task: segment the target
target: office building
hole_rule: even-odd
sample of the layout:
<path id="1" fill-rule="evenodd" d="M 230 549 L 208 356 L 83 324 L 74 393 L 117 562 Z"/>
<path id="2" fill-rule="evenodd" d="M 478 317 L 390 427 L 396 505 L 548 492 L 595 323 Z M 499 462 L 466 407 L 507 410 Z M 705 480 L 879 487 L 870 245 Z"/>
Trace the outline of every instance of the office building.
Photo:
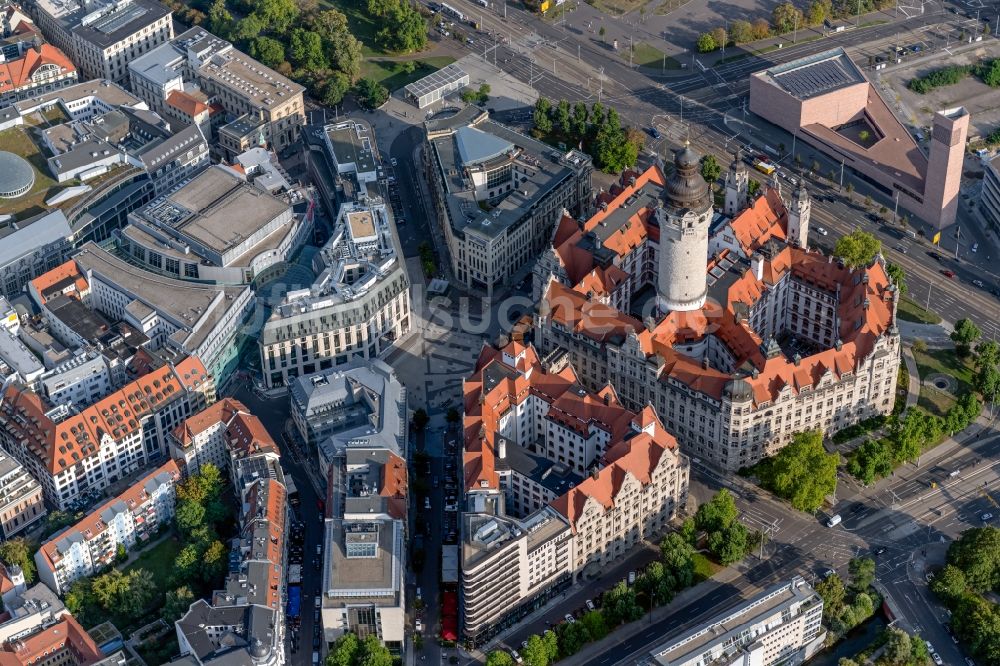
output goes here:
<path id="1" fill-rule="evenodd" d="M 546 369 L 533 347 L 513 341 L 503 348 L 483 347 L 474 372 L 464 383 L 464 488 L 461 603 L 464 638 L 479 646 L 557 594 L 585 569 L 600 570 L 623 558 L 637 544 L 660 536 L 687 500 L 689 464 L 650 406 L 637 413 L 624 407 L 610 385 L 595 394 L 583 388 L 572 366 L 553 357 Z"/>
<path id="2" fill-rule="evenodd" d="M 532 266 L 538 256 L 549 244 L 554 226 L 565 210 L 582 216 L 591 191 L 592 162 L 588 156 L 576 150 L 560 151 L 489 120 L 489 114 L 475 106 L 469 106 L 450 117 L 425 122 L 424 166 L 431 188 L 432 206 L 448 249 L 451 274 L 466 287 L 492 295 Z"/>
<path id="3" fill-rule="evenodd" d="M 71 58 L 79 66 L 82 73 L 87 79 L 103 79 L 120 83 L 128 82 L 128 63 L 173 37 L 173 23 L 170 9 L 152 0 L 32 0 L 31 9 L 39 27 L 48 39 Z"/>
<path id="4" fill-rule="evenodd" d="M 345 202 L 340 207 L 330 239 L 313 259 L 313 270 L 318 276 L 310 287 L 288 291 L 281 303 L 275 306 L 260 335 L 261 368 L 267 387 L 288 385 L 296 378 L 343 365 L 354 359 L 377 359 L 411 329 L 409 283 L 393 236 L 387 205 L 379 198 L 366 198 L 363 202 Z"/>
<path id="5" fill-rule="evenodd" d="M 789 132 L 855 173 L 885 197 L 938 229 L 950 226 L 955 222 L 969 122 L 969 113 L 963 107 L 941 110 L 934 115 L 929 147 L 926 153 L 844 49 L 838 48 L 783 63 L 750 76 L 750 110 L 766 120 Z"/>
<path id="6" fill-rule="evenodd" d="M 161 525 L 165 525 L 173 518 L 176 494 L 175 485 L 182 477 L 176 461 L 169 460 L 161 466 L 138 480 L 118 496 L 99 506 L 76 524 L 58 533 L 43 544 L 35 555 L 39 578 L 58 594 L 65 594 L 71 583 L 81 577 L 92 575 L 115 561 L 118 547 L 123 545 L 128 551 L 149 540 Z"/>
<path id="7" fill-rule="evenodd" d="M 388 365 L 378 359 L 369 361 L 359 361 L 296 379 L 290 388 L 290 415 L 299 435 L 309 448 L 318 452 L 321 473 L 325 477 L 333 453 L 346 441 L 365 440 L 373 447 L 375 441 L 387 440 L 378 447 L 405 451 L 408 427 L 406 390 Z"/>
<path id="8" fill-rule="evenodd" d="M 372 416 L 388 420 L 384 423 L 373 422 L 372 432 L 366 434 L 349 423 L 331 437 L 327 483 L 327 493 L 321 592 L 321 618 L 325 641 L 333 642 L 349 631 L 363 638 L 373 634 L 395 654 L 402 654 L 406 635 L 406 576 L 407 474 L 405 440 L 387 429 L 397 422 L 402 404 L 387 400 Z"/>
<path id="9" fill-rule="evenodd" d="M 32 44 L 21 42 L 22 48 L 17 56 L 0 58 L 0 108 L 36 95 L 50 92 L 59 88 L 75 84 L 78 79 L 76 67 L 58 48 L 49 44 Z"/>
<path id="10" fill-rule="evenodd" d="M 677 154 L 675 174 L 667 180 L 655 165 L 603 201 L 601 213 L 581 225 L 565 219 L 554 237 L 559 246 L 536 274 L 542 296 L 535 339 L 544 354 L 564 349 L 586 385 L 596 389 L 611 383 L 625 404 L 637 409 L 651 404 L 686 452 L 730 471 L 749 466 L 786 445 L 795 433 L 818 428 L 828 434 L 893 409 L 900 349 L 894 311 L 899 293 L 887 275 L 884 258 L 854 270 L 805 247 L 808 229 L 808 194 L 799 186 L 787 206 L 776 182 L 735 219 L 720 222 L 706 248 L 701 231 L 681 237 L 680 244 L 691 241 L 691 253 L 705 253 L 700 280 L 689 280 L 691 294 L 706 293 L 703 305 L 696 309 L 655 309 L 634 300 L 643 288 L 655 287 L 659 305 L 663 286 L 656 276 L 675 273 L 670 263 L 680 254 L 660 252 L 661 239 L 650 233 L 657 218 L 687 209 L 689 199 L 701 197 L 708 187 L 696 172 L 697 157 L 688 149 Z M 657 263 L 639 270 L 636 257 L 657 256 Z M 602 274 L 614 277 L 610 282 L 594 278 Z"/>
<path id="11" fill-rule="evenodd" d="M 1000 156 L 992 158 L 985 166 L 981 194 L 979 201 L 978 211 L 987 224 L 995 231 L 1000 230 Z"/>
<path id="12" fill-rule="evenodd" d="M 41 485 L 28 473 L 26 469 L 13 458 L 0 452 L 0 536 L 6 540 L 10 539 L 34 525 L 46 515 Z"/>
<path id="13" fill-rule="evenodd" d="M 91 291 L 89 306 L 113 322 L 125 322 L 149 338 L 148 349 L 198 357 L 221 386 L 227 381 L 236 366 L 238 336 L 255 303 L 253 292 L 247 285 L 227 286 L 199 283 L 150 272 L 124 260 L 95 243 L 86 243 L 72 259 Z"/>
<path id="14" fill-rule="evenodd" d="M 78 413 L 55 409 L 34 392 L 12 386 L 7 389 L 0 411 L 0 443 L 42 486 L 46 501 L 52 506 L 64 510 L 86 492 L 102 490 L 140 471 L 147 466 L 165 457 L 168 434 L 185 418 L 215 399 L 215 384 L 197 359 L 187 358 L 174 365 L 166 365 L 150 372 Z"/>
<path id="15" fill-rule="evenodd" d="M 9 298 L 13 298 L 22 292 L 28 281 L 39 276 L 63 262 L 72 249 L 71 241 L 73 234 L 64 212 L 59 209 L 39 214 L 17 222 L 0 224 L 0 293 Z"/>
<path id="16" fill-rule="evenodd" d="M 266 281 L 268 268 L 282 265 L 301 244 L 311 226 L 304 216 L 295 216 L 291 205 L 248 182 L 245 176 L 225 166 L 213 165 L 193 177 L 179 188 L 132 213 L 127 226 L 116 234 L 120 251 L 134 263 L 152 272 L 176 279 L 232 285 L 247 284 L 255 280 Z"/>
<path id="17" fill-rule="evenodd" d="M 749 600 L 740 600 L 706 622 L 677 630 L 652 652 L 653 663 L 663 666 L 698 666 L 711 663 L 723 663 L 733 666 L 771 666 L 777 664 L 802 664 L 824 648 L 826 632 L 822 625 L 823 600 L 805 580 L 796 575 L 791 581 L 774 585 Z"/>
<path id="18" fill-rule="evenodd" d="M 244 404 L 232 398 L 224 398 L 184 420 L 171 434 L 170 443 L 170 454 L 173 459 L 183 463 L 182 470 L 186 475 L 197 474 L 203 464 L 209 463 L 224 471 L 228 469 L 230 460 L 229 443 L 232 437 L 230 427 L 236 428 L 233 422 L 237 419 L 247 419 L 254 418 Z"/>
<path id="19" fill-rule="evenodd" d="M 212 115 L 212 107 L 216 105 L 225 111 L 225 123 L 217 125 L 209 118 L 209 125 L 218 127 L 219 146 L 225 159 L 229 159 L 253 147 L 265 144 L 273 150 L 281 151 L 297 140 L 299 128 L 304 121 L 303 87 L 234 48 L 231 43 L 213 35 L 200 27 L 194 27 L 149 53 L 130 62 L 128 67 L 131 89 L 162 115 L 178 117 L 176 113 L 167 110 L 168 99 L 174 99 L 173 105 L 196 122 L 204 123 L 203 112 Z M 206 105 L 201 109 L 170 94 L 186 93 L 188 99 Z"/>

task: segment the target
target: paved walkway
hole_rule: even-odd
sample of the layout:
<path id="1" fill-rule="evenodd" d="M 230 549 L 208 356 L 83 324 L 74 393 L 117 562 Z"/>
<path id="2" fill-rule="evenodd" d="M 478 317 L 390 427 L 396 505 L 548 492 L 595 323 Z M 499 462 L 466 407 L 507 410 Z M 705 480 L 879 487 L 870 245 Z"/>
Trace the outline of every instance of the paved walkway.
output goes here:
<path id="1" fill-rule="evenodd" d="M 917 364 L 912 354 L 912 350 L 908 347 L 903 347 L 903 357 L 909 378 L 908 385 L 908 391 L 906 401 L 906 410 L 916 406 L 919 398 L 920 380 Z"/>

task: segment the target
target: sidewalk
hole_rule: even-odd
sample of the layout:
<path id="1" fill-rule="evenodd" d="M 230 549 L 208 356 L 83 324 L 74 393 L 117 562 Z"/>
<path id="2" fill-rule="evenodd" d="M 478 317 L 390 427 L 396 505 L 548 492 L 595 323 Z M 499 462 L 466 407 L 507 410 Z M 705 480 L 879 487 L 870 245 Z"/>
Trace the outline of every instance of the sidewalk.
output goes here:
<path id="1" fill-rule="evenodd" d="M 903 347 L 903 356 L 909 378 L 908 385 L 908 390 L 905 407 L 907 410 L 915 406 L 918 402 L 920 390 L 920 379 L 916 362 L 909 347 Z"/>

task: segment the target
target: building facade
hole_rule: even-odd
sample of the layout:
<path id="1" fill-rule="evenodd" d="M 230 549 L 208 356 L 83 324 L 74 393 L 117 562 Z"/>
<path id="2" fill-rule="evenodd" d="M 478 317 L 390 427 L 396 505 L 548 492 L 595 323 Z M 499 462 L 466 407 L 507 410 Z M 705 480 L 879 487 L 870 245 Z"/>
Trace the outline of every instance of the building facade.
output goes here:
<path id="1" fill-rule="evenodd" d="M 91 491 L 100 491 L 138 472 L 151 463 L 162 460 L 166 454 L 167 436 L 181 421 L 215 399 L 215 384 L 197 358 L 187 358 L 174 365 L 166 365 L 143 376 L 78 413 L 58 415 L 54 421 L 49 415 L 53 407 L 32 391 L 11 386 L 7 390 L 0 412 L 0 443 L 7 452 L 25 467 L 42 486 L 46 502 L 63 510 L 82 494 Z"/>
<path id="2" fill-rule="evenodd" d="M 260 336 L 261 367 L 265 384 L 269 387 L 288 385 L 296 378 L 344 365 L 353 359 L 377 359 L 411 329 L 411 305 L 408 279 L 391 229 L 388 208 L 380 198 L 365 197 L 363 201 L 348 202 L 341 205 L 330 240 L 313 259 L 313 271 L 318 276 L 311 286 L 289 291 L 264 324 Z"/>
<path id="3" fill-rule="evenodd" d="M 978 208 L 980 215 L 994 231 L 1000 230 L 1000 157 L 995 157 L 986 164 Z"/>
<path id="4" fill-rule="evenodd" d="M 559 151 L 489 120 L 489 114 L 471 105 L 450 118 L 425 122 L 426 138 L 423 149 L 424 168 L 431 187 L 432 205 L 448 249 L 451 274 L 466 287 L 490 294 L 507 286 L 531 266 L 550 241 L 553 228 L 565 209 L 582 216 L 591 190 L 592 162 L 588 156 L 576 150 Z"/>
<path id="5" fill-rule="evenodd" d="M 733 666 L 771 666 L 777 664 L 802 664 L 824 648 L 826 632 L 822 625 L 823 600 L 805 580 L 796 575 L 791 581 L 774 585 L 749 600 L 742 601 L 702 624 L 677 630 L 650 654 L 654 663 L 664 666 L 698 666 L 709 663 L 723 663 Z"/>
<path id="6" fill-rule="evenodd" d="M 20 57 L 0 59 L 0 107 L 63 87 L 75 84 L 78 79 L 76 67 L 59 49 L 49 44 L 30 45 L 23 42 Z"/>
<path id="7" fill-rule="evenodd" d="M 39 27 L 49 40 L 73 59 L 86 78 L 124 82 L 128 80 L 128 63 L 173 37 L 173 23 L 170 9 L 151 0 L 99 0 L 95 2 L 80 3 L 60 2 L 56 0 L 34 0 L 31 9 Z"/>
<path id="8" fill-rule="evenodd" d="M 698 234 L 691 234 L 691 256 L 704 256 L 699 285 L 691 293 L 705 291 L 705 302 L 697 309 L 654 310 L 633 304 L 633 297 L 644 287 L 664 288 L 654 275 L 670 269 L 671 257 L 660 252 L 660 225 L 650 223 L 665 211 L 688 210 L 684 200 L 708 187 L 682 175 L 683 165 L 667 180 L 655 165 L 602 199 L 600 213 L 581 225 L 567 218 L 560 223 L 553 248 L 534 269 L 541 304 L 536 322 L 536 341 L 544 355 L 562 350 L 585 384 L 595 390 L 610 382 L 626 406 L 637 409 L 650 404 L 686 452 L 733 471 L 777 452 L 797 432 L 818 428 L 830 433 L 892 409 L 900 350 L 895 315 L 898 293 L 880 256 L 871 265 L 852 270 L 819 253 L 804 249 L 808 231 L 809 200 L 804 188 L 798 188 L 787 206 L 776 183 L 733 219 L 718 225 L 707 245 Z M 691 161 L 681 152 L 677 161 Z"/>
<path id="9" fill-rule="evenodd" d="M 663 533 L 687 500 L 689 464 L 650 406 L 637 413 L 624 407 L 610 385 L 594 394 L 584 388 L 572 367 L 562 362 L 546 369 L 532 347 L 513 342 L 501 349 L 483 348 L 473 375 L 464 382 L 464 507 L 461 558 L 461 613 L 464 638 L 479 645 L 556 594 L 586 569 L 599 570 L 624 556 L 632 548 Z"/>
<path id="10" fill-rule="evenodd" d="M 71 583 L 81 577 L 92 575 L 115 560 L 119 545 L 129 550 L 150 539 L 159 527 L 173 519 L 175 504 L 175 484 L 182 478 L 176 461 L 169 460 L 157 469 L 140 479 L 117 497 L 101 505 L 73 526 L 61 532 L 43 544 L 35 555 L 39 578 L 58 594 L 65 594 Z"/>
<path id="11" fill-rule="evenodd" d="M 3 539 L 10 539 L 35 524 L 46 515 L 41 485 L 13 458 L 0 452 L 0 533 Z"/>

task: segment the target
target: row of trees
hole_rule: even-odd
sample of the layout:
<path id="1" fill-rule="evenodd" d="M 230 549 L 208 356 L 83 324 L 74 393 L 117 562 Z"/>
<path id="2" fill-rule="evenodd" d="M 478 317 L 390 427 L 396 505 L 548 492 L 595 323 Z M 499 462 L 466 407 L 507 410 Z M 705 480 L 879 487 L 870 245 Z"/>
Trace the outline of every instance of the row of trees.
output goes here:
<path id="1" fill-rule="evenodd" d="M 579 146 L 594 159 L 595 166 L 607 173 L 617 173 L 636 164 L 639 152 L 644 145 L 645 137 L 641 131 L 630 127 L 623 127 L 619 115 L 615 109 L 595 103 L 589 107 L 581 101 L 572 106 L 564 99 L 555 104 L 541 96 L 536 102 L 533 117 L 534 126 L 533 134 L 552 143 L 560 141 L 567 146 Z"/>
<path id="2" fill-rule="evenodd" d="M 926 447 L 935 445 L 944 435 L 961 431 L 970 425 L 981 412 L 982 405 L 975 393 L 967 392 L 947 411 L 944 418 L 929 413 L 919 407 L 910 408 L 902 419 L 893 414 L 888 421 L 889 432 L 886 437 L 867 440 L 847 456 L 847 472 L 865 484 L 870 484 L 879 479 L 889 476 L 899 464 L 916 461 Z"/>
<path id="3" fill-rule="evenodd" d="M 875 662 L 876 666 L 929 666 L 932 662 L 926 643 L 917 635 L 912 636 L 906 632 L 895 627 L 888 627 L 884 633 L 882 639 L 883 649 L 881 654 Z M 858 661 L 848 658 L 841 658 L 837 666 L 861 666 L 864 661 Z"/>
<path id="4" fill-rule="evenodd" d="M 380 641 L 376 635 L 368 635 L 362 641 L 354 633 L 348 633 L 338 639 L 328 654 L 325 661 L 325 666 L 393 666 L 394 660 L 391 653 Z"/>
<path id="5" fill-rule="evenodd" d="M 875 577 L 875 561 L 869 558 L 855 558 L 849 564 L 850 582 L 846 583 L 839 575 L 833 573 L 817 583 L 815 589 L 824 601 L 823 617 L 826 625 L 835 640 L 872 616 L 881 602 L 879 596 L 871 587 Z"/>
<path id="6" fill-rule="evenodd" d="M 739 45 L 779 35 L 788 34 L 807 27 L 818 27 L 828 20 L 845 18 L 860 13 L 865 13 L 893 6 L 893 0 L 861 0 L 857 2 L 850 0 L 812 0 L 803 10 L 790 2 L 785 2 L 774 7 L 769 20 L 762 17 L 751 21 L 740 19 L 728 23 L 728 28 L 717 27 L 700 35 L 697 41 L 697 49 L 702 52 L 709 52 L 730 44 Z"/>
<path id="7" fill-rule="evenodd" d="M 960 539 L 950 545 L 947 558 L 948 563 L 932 580 L 930 588 L 952 612 L 951 625 L 956 636 L 965 643 L 975 655 L 986 663 L 1000 663 L 1000 606 L 982 595 L 986 593 L 1000 591 L 1000 530 L 993 527 L 971 529 L 964 532 Z"/>
<path id="8" fill-rule="evenodd" d="M 707 544 L 708 550 L 723 564 L 730 564 L 744 557 L 764 536 L 758 532 L 751 533 L 737 520 L 738 512 L 732 494 L 725 488 L 698 509 L 695 516 L 686 520 L 679 532 L 674 532 L 665 537 L 660 544 L 661 556 L 638 575 L 633 587 L 621 581 L 601 596 L 599 609 L 584 614 L 577 622 L 560 624 L 555 630 L 531 636 L 522 655 L 527 666 L 545 666 L 576 653 L 588 642 L 599 640 L 620 625 L 638 620 L 654 607 L 667 604 L 681 591 L 699 582 L 696 570 L 697 546 L 700 541 Z M 497 651 L 488 655 L 487 666 L 511 666 L 510 657 L 505 652 Z"/>
<path id="9" fill-rule="evenodd" d="M 794 434 L 792 441 L 771 458 L 766 459 L 754 467 L 754 472 L 763 487 L 789 501 L 794 508 L 802 511 L 813 512 L 821 506 L 827 496 L 835 492 L 837 484 L 837 470 L 840 460 L 839 453 L 827 453 L 823 445 L 823 434 L 819 429 Z"/>

